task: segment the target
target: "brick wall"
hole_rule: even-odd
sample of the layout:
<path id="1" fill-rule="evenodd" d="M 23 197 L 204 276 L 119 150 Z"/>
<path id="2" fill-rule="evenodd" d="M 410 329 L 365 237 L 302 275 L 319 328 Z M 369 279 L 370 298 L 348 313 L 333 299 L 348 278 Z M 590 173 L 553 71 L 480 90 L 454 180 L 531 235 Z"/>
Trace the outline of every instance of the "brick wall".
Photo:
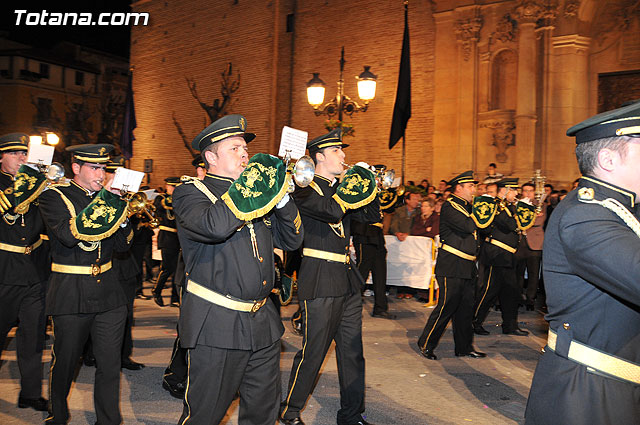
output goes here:
<path id="1" fill-rule="evenodd" d="M 355 137 L 348 137 L 347 162 L 384 163 L 399 171 L 401 167 L 401 143 L 389 152 L 388 140 L 398 75 L 403 29 L 403 2 L 352 0 L 348 2 L 333 0 L 275 0 L 269 1 L 227 0 L 212 2 L 189 0 L 143 1 L 132 4 L 134 12 L 150 12 L 150 25 L 132 27 L 131 63 L 134 67 L 134 87 L 138 127 L 135 132 L 133 168 L 142 169 L 144 159 L 151 158 L 155 162 L 150 184 L 158 185 L 169 175 L 193 174 L 190 164 L 191 158 L 171 120 L 174 113 L 190 140 L 208 123 L 204 112 L 190 94 L 184 77 L 195 79 L 200 97 L 209 104 L 219 97 L 220 75 L 229 61 L 241 75 L 241 84 L 231 111 L 247 116 L 249 130 L 258 134 L 257 139 L 249 145 L 250 153 L 265 152 L 276 153 L 283 124 L 310 132 L 310 138 L 324 133 L 324 117 L 316 117 L 306 100 L 306 83 L 316 71 L 327 84 L 325 102 L 336 95 L 339 72 L 340 49 L 344 45 L 346 62 L 344 76 L 346 94 L 357 100 L 356 77 L 367 64 L 378 77 L 378 92 L 368 111 L 345 118 L 355 125 Z M 433 175 L 433 122 L 434 24 L 429 0 L 410 3 L 409 18 L 411 42 L 413 114 L 407 130 L 406 179 L 439 178 Z M 286 16 L 295 12 L 295 32 L 286 33 Z"/>

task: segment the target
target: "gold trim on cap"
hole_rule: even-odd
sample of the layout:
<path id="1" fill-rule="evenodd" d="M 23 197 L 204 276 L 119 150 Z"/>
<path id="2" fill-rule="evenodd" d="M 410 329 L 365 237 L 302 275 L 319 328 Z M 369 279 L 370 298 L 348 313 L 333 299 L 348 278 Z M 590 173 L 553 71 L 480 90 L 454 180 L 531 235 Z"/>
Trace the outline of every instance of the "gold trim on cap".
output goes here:
<path id="1" fill-rule="evenodd" d="M 109 157 L 88 157 L 77 155 L 74 154 L 74 158 L 78 159 L 85 162 L 101 163 L 105 163 L 109 161 Z"/>
<path id="2" fill-rule="evenodd" d="M 630 127 L 620 128 L 616 130 L 616 135 L 619 136 L 633 134 L 640 134 L 640 126 L 634 126 Z"/>

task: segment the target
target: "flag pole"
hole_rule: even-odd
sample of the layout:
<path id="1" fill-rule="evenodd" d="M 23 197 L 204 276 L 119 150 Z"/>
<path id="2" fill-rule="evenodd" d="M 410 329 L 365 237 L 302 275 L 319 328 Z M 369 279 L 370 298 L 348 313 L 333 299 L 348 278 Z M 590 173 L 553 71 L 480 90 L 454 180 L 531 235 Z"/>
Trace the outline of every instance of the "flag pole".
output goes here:
<path id="1" fill-rule="evenodd" d="M 401 184 L 404 185 L 405 183 L 405 173 L 406 153 L 406 136 L 403 136 L 402 149 L 402 173 Z"/>

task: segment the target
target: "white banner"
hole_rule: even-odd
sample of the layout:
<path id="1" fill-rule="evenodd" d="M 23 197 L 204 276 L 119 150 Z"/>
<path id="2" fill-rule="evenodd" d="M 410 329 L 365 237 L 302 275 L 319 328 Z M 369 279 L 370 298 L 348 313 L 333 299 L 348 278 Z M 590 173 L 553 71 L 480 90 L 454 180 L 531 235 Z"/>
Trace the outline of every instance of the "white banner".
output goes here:
<path id="1" fill-rule="evenodd" d="M 422 289 L 428 289 L 432 277 L 433 267 L 435 263 L 432 257 L 433 238 L 418 236 L 408 236 L 405 240 L 401 242 L 393 235 L 385 235 L 385 240 L 387 251 L 387 285 L 401 286 L 405 286 Z"/>

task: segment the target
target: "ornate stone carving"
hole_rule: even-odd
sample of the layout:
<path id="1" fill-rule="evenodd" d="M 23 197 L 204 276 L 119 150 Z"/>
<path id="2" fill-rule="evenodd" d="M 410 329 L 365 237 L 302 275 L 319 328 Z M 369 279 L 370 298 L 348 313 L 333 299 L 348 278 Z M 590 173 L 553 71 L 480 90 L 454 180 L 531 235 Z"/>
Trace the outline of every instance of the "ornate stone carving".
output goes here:
<path id="1" fill-rule="evenodd" d="M 454 26 L 457 41 L 462 44 L 463 57 L 465 61 L 469 60 L 472 45 L 478 41 L 480 37 L 480 33 L 483 23 L 483 19 L 478 10 L 476 10 L 475 16 L 471 18 L 457 20 Z"/>
<path id="2" fill-rule="evenodd" d="M 565 18 L 573 18 L 577 16 L 580 5 L 580 0 L 567 0 L 567 1 L 564 7 L 564 14 Z"/>
<path id="3" fill-rule="evenodd" d="M 498 22 L 496 25 L 496 29 L 492 35 L 492 39 L 498 40 L 502 42 L 510 42 L 514 40 L 516 36 L 517 32 L 517 22 L 512 18 L 510 14 L 505 14 Z"/>
<path id="4" fill-rule="evenodd" d="M 558 13 L 558 0 L 520 0 L 514 10 L 514 16 L 520 23 L 536 23 L 538 27 L 549 27 L 553 25 Z"/>
<path id="5" fill-rule="evenodd" d="M 496 160 L 501 163 L 505 163 L 508 159 L 506 152 L 509 146 L 515 146 L 515 123 L 511 120 L 494 120 L 480 125 L 481 128 L 487 128 L 493 130 L 491 145 L 496 147 L 497 151 L 496 156 Z"/>

